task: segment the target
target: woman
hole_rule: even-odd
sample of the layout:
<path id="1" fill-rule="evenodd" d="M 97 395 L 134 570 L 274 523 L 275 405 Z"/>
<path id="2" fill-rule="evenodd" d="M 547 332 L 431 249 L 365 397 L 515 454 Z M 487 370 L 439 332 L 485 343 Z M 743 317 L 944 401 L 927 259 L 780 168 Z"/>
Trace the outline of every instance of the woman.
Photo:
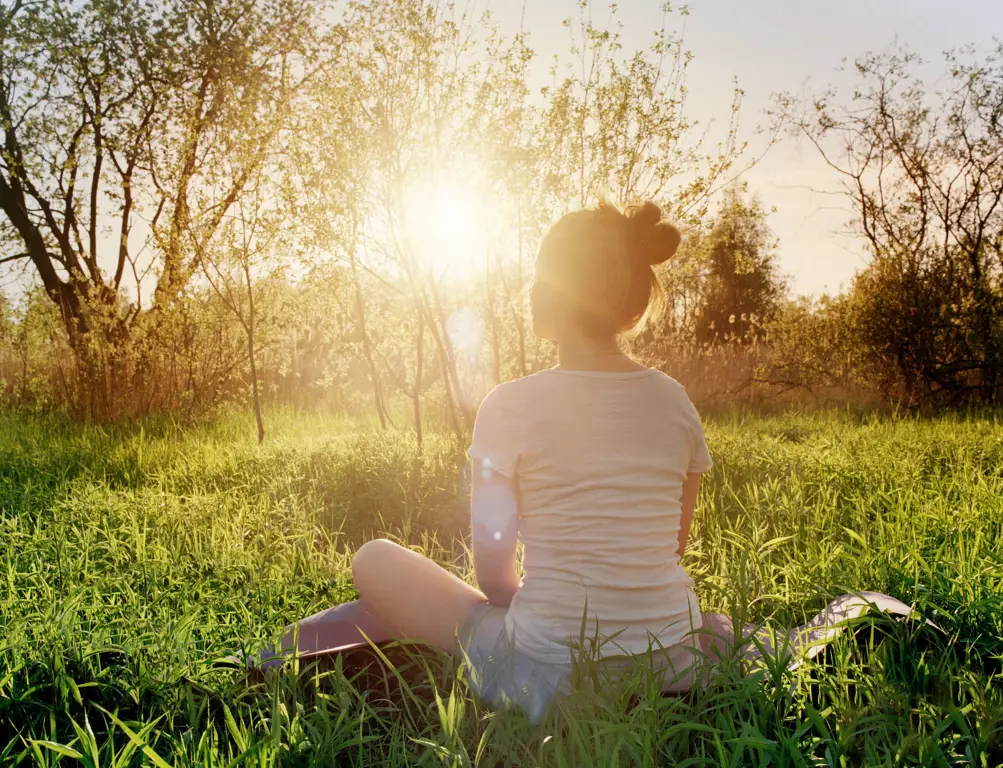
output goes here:
<path id="1" fill-rule="evenodd" d="M 591 653 L 618 660 L 656 648 L 670 669 L 668 687 L 687 688 L 695 631 L 702 623 L 691 579 L 679 562 L 686 546 L 701 474 L 712 466 L 700 421 L 682 385 L 628 357 L 616 340 L 643 320 L 661 293 L 653 266 L 673 256 L 681 241 L 680 234 L 651 202 L 621 211 L 607 204 L 565 215 L 547 233 L 539 252 L 531 298 L 535 334 L 558 344 L 559 366 L 497 387 L 484 401 L 478 413 L 472 443 L 472 546 L 477 590 L 425 557 L 387 540 L 370 541 L 356 552 L 352 575 L 361 599 L 310 617 L 291 630 L 281 645 L 305 653 L 370 640 L 409 638 L 468 655 L 476 693 L 493 703 L 514 702 L 535 719 L 569 677 L 573 647 L 585 639 L 595 641 Z M 516 544 L 522 537 L 525 577 L 520 581 L 516 568 Z"/>

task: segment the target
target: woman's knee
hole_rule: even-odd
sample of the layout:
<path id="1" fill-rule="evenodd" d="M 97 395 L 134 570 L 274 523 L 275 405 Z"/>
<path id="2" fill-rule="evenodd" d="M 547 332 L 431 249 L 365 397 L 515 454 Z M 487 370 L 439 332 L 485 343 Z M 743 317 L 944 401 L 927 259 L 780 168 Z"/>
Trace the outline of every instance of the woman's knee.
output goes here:
<path id="1" fill-rule="evenodd" d="M 392 558 L 405 548 L 387 539 L 375 539 L 367 542 L 360 547 L 355 554 L 352 561 L 352 571 L 353 581 L 357 590 L 363 595 L 381 571 L 386 571 L 388 559 Z"/>

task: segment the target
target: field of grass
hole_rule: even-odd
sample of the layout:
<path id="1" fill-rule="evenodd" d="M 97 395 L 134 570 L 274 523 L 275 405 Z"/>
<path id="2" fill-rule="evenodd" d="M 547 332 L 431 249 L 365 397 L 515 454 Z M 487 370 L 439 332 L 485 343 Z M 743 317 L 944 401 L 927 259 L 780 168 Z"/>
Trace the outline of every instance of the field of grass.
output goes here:
<path id="1" fill-rule="evenodd" d="M 730 669 L 686 698 L 662 698 L 643 688 L 602 697 L 585 685 L 557 704 L 539 728 L 513 713 L 491 711 L 470 698 L 462 668 L 429 668 L 439 697 L 406 696 L 394 707 L 365 699 L 335 670 L 322 686 L 303 668 L 253 686 L 214 662 L 238 649 L 255 650 L 294 619 L 354 596 L 347 568 L 352 548 L 374 532 L 403 538 L 453 566 L 466 523 L 462 441 L 432 434 L 421 453 L 412 439 L 330 417 L 288 412 L 271 418 L 269 440 L 258 448 L 250 421 L 232 415 L 197 429 L 156 422 L 122 428 L 75 427 L 48 420 L 0 414 L 0 764 L 173 765 L 704 765 L 1000 765 L 1003 758 L 1003 429 L 992 416 L 919 420 L 833 414 L 714 417 L 706 425 L 715 467 L 704 484 L 687 561 L 705 610 L 739 611 L 782 627 L 805 620 L 836 593 L 866 589 L 887 592 L 917 607 L 949 632 L 950 641 L 921 640 L 914 623 L 877 624 L 865 643 L 847 636 L 824 661 L 762 681 Z"/>

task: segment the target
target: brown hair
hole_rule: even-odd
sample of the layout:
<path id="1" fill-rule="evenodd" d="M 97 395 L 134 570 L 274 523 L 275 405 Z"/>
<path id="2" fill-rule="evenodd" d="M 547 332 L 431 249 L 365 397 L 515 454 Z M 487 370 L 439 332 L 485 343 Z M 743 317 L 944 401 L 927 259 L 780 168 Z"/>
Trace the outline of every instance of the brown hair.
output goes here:
<path id="1" fill-rule="evenodd" d="M 538 278 L 557 302 L 565 303 L 575 320 L 588 335 L 598 337 L 613 335 L 634 329 L 660 302 L 662 290 L 652 267 L 669 259 L 681 244 L 681 234 L 675 226 L 663 220 L 660 208 L 651 202 L 626 207 L 623 212 L 610 204 L 602 202 L 595 207 L 566 214 L 554 224 L 543 239 L 538 258 Z"/>

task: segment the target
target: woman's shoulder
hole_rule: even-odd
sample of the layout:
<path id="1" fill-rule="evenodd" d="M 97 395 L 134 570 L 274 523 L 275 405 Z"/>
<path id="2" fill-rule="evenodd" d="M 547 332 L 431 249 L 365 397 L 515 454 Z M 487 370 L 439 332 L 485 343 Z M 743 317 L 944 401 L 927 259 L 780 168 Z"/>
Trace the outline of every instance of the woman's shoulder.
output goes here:
<path id="1" fill-rule="evenodd" d="M 664 383 L 667 388 L 676 393 L 686 395 L 686 389 L 684 385 L 676 379 L 664 372 L 658 371 L 659 377 Z"/>
<path id="2" fill-rule="evenodd" d="M 547 386 L 548 380 L 545 375 L 546 371 L 541 371 L 498 384 L 489 392 L 482 402 L 481 408 L 490 407 L 505 407 L 512 404 L 516 404 Z"/>
<path id="3" fill-rule="evenodd" d="M 652 367 L 648 369 L 652 375 L 645 377 L 645 382 L 649 385 L 661 391 L 675 395 L 686 395 L 686 390 L 684 385 L 674 378 L 660 369 Z"/>
<path id="4" fill-rule="evenodd" d="M 673 377 L 661 371 L 656 371 L 656 375 L 651 376 L 647 379 L 649 387 L 647 396 L 650 402 L 660 403 L 662 408 L 668 408 L 669 412 L 691 414 L 695 413 L 695 406 L 685 386 Z"/>
<path id="5" fill-rule="evenodd" d="M 481 402 L 479 411 L 505 413 L 518 420 L 531 412 L 536 412 L 540 403 L 562 398 L 563 387 L 566 383 L 561 376 L 554 375 L 554 369 L 546 369 L 496 385 Z"/>

